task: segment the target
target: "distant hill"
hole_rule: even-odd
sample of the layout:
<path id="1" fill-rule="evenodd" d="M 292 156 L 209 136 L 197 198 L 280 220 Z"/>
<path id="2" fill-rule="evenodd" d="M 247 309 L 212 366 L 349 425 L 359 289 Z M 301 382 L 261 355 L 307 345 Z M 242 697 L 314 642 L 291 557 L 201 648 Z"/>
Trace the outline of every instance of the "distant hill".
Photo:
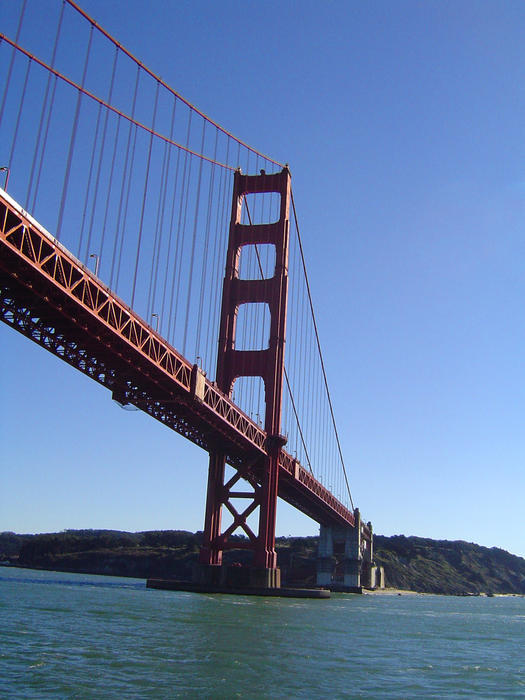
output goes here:
<path id="1" fill-rule="evenodd" d="M 193 567 L 197 561 L 203 534 L 184 531 L 155 531 L 134 533 L 103 530 L 70 530 L 65 532 L 34 535 L 21 535 L 8 532 L 0 533 L 0 562 L 31 568 L 143 578 L 171 578 L 190 579 Z M 374 535 L 376 562 L 385 568 L 386 586 L 420 592 L 459 595 L 485 593 L 525 594 L 525 560 L 498 548 L 488 548 L 461 541 L 438 541 L 425 538 L 400 536 L 388 537 Z M 317 548 L 317 537 L 277 538 L 276 548 L 284 582 L 299 585 L 314 585 Z M 244 550 L 234 550 L 225 553 L 225 561 L 246 561 L 249 553 Z"/>
<path id="2" fill-rule="evenodd" d="M 422 592 L 458 595 L 470 593 L 506 593 L 525 594 L 525 560 L 496 547 L 489 548 L 462 541 L 439 541 L 426 538 L 397 536 L 389 537 L 374 535 L 375 557 L 378 564 L 384 567 L 388 586 Z"/>

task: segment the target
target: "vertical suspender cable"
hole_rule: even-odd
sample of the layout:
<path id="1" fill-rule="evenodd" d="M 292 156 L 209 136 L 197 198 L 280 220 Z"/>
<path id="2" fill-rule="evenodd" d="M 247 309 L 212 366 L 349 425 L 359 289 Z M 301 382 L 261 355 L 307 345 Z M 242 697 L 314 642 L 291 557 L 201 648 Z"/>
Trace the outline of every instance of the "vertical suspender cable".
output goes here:
<path id="1" fill-rule="evenodd" d="M 183 282 L 182 272 L 183 268 L 182 262 L 184 258 L 186 241 L 188 210 L 190 199 L 190 187 L 192 175 L 192 169 L 194 161 L 193 157 L 189 156 L 189 164 L 187 172 L 187 179 L 185 182 L 185 189 L 183 206 L 182 211 L 182 236 L 180 254 L 180 262 L 177 273 L 177 280 L 175 302 L 175 309 L 179 309 L 179 298 L 181 294 L 181 289 Z M 180 317 L 175 316 L 174 335 L 176 324 Z M 183 299 L 181 299 L 180 306 L 182 307 L 183 303 Z"/>
<path id="2" fill-rule="evenodd" d="M 17 49 L 13 48 L 10 62 L 8 70 L 7 78 L 4 90 L 2 101 L 0 108 L 0 126 L 1 126 L 5 105 L 12 75 L 12 74 L 16 52 Z M 27 1 L 28 0 L 24 0 L 20 15 L 16 33 L 15 40 L 16 44 L 18 44 L 23 22 Z"/>
<path id="3" fill-rule="evenodd" d="M 110 205 L 111 195 L 113 187 L 114 177 L 117 155 L 117 149 L 120 137 L 121 117 L 118 115 L 116 125 L 113 150 L 107 188 L 103 222 L 100 246 L 100 258 L 103 259 L 106 237 L 107 227 Z M 117 233 L 115 233 L 114 248 L 116 241 Z M 113 265 L 113 259 L 112 257 L 111 265 Z"/>
<path id="4" fill-rule="evenodd" d="M 211 223 L 213 204 L 213 196 L 215 180 L 215 173 L 216 167 L 213 163 L 211 166 L 209 184 L 204 246 L 201 271 L 201 285 L 199 299 L 199 305 L 197 321 L 197 330 L 194 354 L 202 356 L 204 354 L 200 347 L 203 318 L 203 309 L 206 291 L 206 282 L 207 278 L 206 269 L 208 266 L 209 242 L 211 227 Z M 214 159 L 216 159 L 217 155 L 218 135 L 217 129 L 215 132 Z M 204 346 L 207 347 L 207 339 L 205 335 Z"/>
<path id="5" fill-rule="evenodd" d="M 130 121 L 129 126 L 127 143 L 125 160 L 122 172 L 122 180 L 118 211 L 115 234 L 111 268 L 110 283 L 110 287 L 112 287 L 117 265 L 119 247 L 118 246 L 121 228 L 121 218 L 123 210 L 124 196 L 126 185 L 126 176 L 128 169 L 129 156 L 131 143 L 131 137 L 133 125 Z M 132 103 L 131 116 L 134 119 L 140 73 L 140 68 L 137 68 L 136 78 Z"/>
<path id="6" fill-rule="evenodd" d="M 107 130 L 109 115 L 109 110 L 106 110 L 102 133 L 102 137 L 94 190 L 92 210 L 86 246 L 86 259 L 90 252 L 93 229 L 96 206 L 100 184 L 100 180 L 105 150 L 105 146 L 107 134 Z M 113 61 L 112 71 L 107 101 L 111 105 L 113 95 L 118 55 L 118 49 L 116 49 Z M 97 254 L 101 255 L 101 250 L 103 242 L 102 240 Z M 99 123 L 97 118 L 97 135 Z M 96 134 L 95 139 L 98 138 Z"/>
<path id="7" fill-rule="evenodd" d="M 79 240 L 77 257 L 81 258 L 82 254 L 81 251 L 84 237 L 84 233 L 86 221 L 93 175 L 94 171 L 94 166 L 97 148 L 98 137 L 102 112 L 102 105 L 99 104 L 94 138 L 92 148 L 90 164 L 88 170 L 88 175 L 84 206 Z M 89 235 L 86 247 L 86 252 L 84 257 L 84 261 L 88 260 L 89 246 Z"/>
<path id="8" fill-rule="evenodd" d="M 147 192 L 150 170 L 152 149 L 153 147 L 153 133 L 151 133 L 148 154 L 144 183 L 144 187 L 140 219 L 137 244 L 137 248 L 133 280 L 131 299 L 131 306 L 134 306 L 137 278 L 141 248 L 145 212 Z M 156 119 L 160 84 L 157 82 L 152 122 L 152 129 L 154 129 Z"/>
<path id="9" fill-rule="evenodd" d="M 54 75 L 50 102 L 48 112 L 47 111 L 46 123 L 43 142 L 39 160 L 37 176 L 34 191 L 32 203 L 29 211 L 36 212 L 36 205 L 44 162 L 52 116 L 53 112 L 58 78 Z"/>
<path id="10" fill-rule="evenodd" d="M 214 270 L 214 287 L 217 291 L 217 298 L 220 298 L 220 291 L 222 262 L 226 249 L 226 236 L 227 226 L 226 222 L 227 210 L 227 195 L 229 191 L 226 177 L 223 169 L 221 178 L 222 184 L 222 202 L 220 199 L 218 205 L 216 221 L 216 230 L 220 231 L 220 237 L 216 236 L 215 241 L 213 258 L 216 262 Z M 219 325 L 218 317 L 219 311 L 219 304 L 214 304 L 213 311 L 209 318 L 209 322 L 216 338 L 218 337 L 219 331 L 218 329 Z M 228 139 L 226 143 L 226 147 L 225 162 L 228 163 L 230 154 L 230 140 Z M 210 349 L 210 354 L 216 361 L 217 352 L 213 353 L 213 345 Z M 217 254 L 218 249 L 222 252 L 222 257 Z M 211 331 L 207 334 L 211 339 Z M 215 351 L 217 346 L 215 343 Z M 214 369 L 216 372 L 216 365 Z"/>
<path id="11" fill-rule="evenodd" d="M 50 126 L 54 105 L 57 83 L 57 77 L 55 76 L 53 80 L 53 85 L 49 107 L 46 120 L 46 124 L 42 148 L 40 156 L 37 175 L 32 202 L 30 207 L 30 211 L 35 212 L 40 183 L 48 140 Z"/>
<path id="12" fill-rule="evenodd" d="M 49 72 L 46 87 L 39 123 L 37 141 L 35 146 L 26 196 L 26 208 L 31 211 L 29 204 L 31 191 L 35 174 L 37 156 L 40 148 L 40 144 L 47 106 L 51 82 L 53 78 L 52 73 Z M 56 56 L 65 7 L 63 2 L 61 9 L 53 49 L 50 66 L 53 68 L 55 64 Z M 56 84 L 56 76 L 55 78 L 55 86 Z M 36 195 L 36 187 L 35 189 L 35 197 Z M 45 140 L 44 145 L 45 148 Z"/>
<path id="13" fill-rule="evenodd" d="M 125 236 L 131 237 L 131 226 L 128 230 L 128 217 L 130 197 L 134 180 L 135 168 L 134 170 L 138 128 L 134 124 L 132 128 L 131 152 L 128 169 L 125 175 L 125 191 L 123 213 L 119 242 L 119 246 L 116 270 L 115 286 L 118 291 L 121 271 L 122 259 L 123 251 L 125 250 Z M 126 249 L 130 249 L 127 245 Z"/>
<path id="14" fill-rule="evenodd" d="M 307 275 L 300 234 L 294 198 L 292 192 L 291 199 L 299 246 L 305 279 L 309 304 L 315 333 L 316 342 L 319 354 L 325 388 L 327 393 L 327 397 L 339 454 L 344 475 L 347 491 L 353 509 L 354 507 L 353 502 L 349 486 L 346 469 L 343 456 L 338 433 L 331 399 L 321 350 L 319 337 L 313 308 L 313 304 Z"/>
<path id="15" fill-rule="evenodd" d="M 21 118 L 27 90 L 27 87 L 32 61 L 30 58 L 28 61 L 23 87 L 18 113 L 9 156 L 8 160 L 9 167 L 13 167 L 13 159 L 16 146 L 17 138 L 19 129 L 21 122 Z"/>
<path id="16" fill-rule="evenodd" d="M 56 238 L 60 241 L 65 205 L 66 201 L 73 155 L 77 131 L 83 91 L 79 88 L 70 142 L 61 198 L 56 229 Z M 91 26 L 88 44 L 81 83 L 81 87 L 84 87 L 89 62 L 93 33 L 93 26 Z"/>
<path id="17" fill-rule="evenodd" d="M 174 232 L 175 214 L 175 207 L 179 177 L 181 149 L 178 149 L 176 166 L 171 207 L 170 223 L 169 228 L 170 233 L 168 243 L 168 247 L 165 258 L 165 267 L 162 300 L 160 316 L 163 321 L 164 315 L 167 291 L 170 274 L 171 251 Z M 168 317 L 168 328 L 167 337 L 169 337 L 170 319 Z M 173 268 L 171 273 L 173 277 L 175 273 Z M 178 230 L 176 236 L 178 240 Z"/>
<path id="18" fill-rule="evenodd" d="M 154 245 L 154 256 L 152 260 L 152 269 L 150 279 L 150 284 L 148 294 L 148 303 L 147 308 L 148 318 L 150 318 L 155 309 L 160 258 L 160 254 L 163 243 L 164 220 L 165 218 L 167 193 L 169 181 L 169 176 L 171 160 L 172 148 L 168 143 L 165 143 L 164 154 L 161 177 L 162 181 L 159 196 L 156 230 Z M 173 139 L 177 101 L 174 99 L 171 117 L 170 130 L 170 139 Z M 161 327 L 162 321 L 162 315 L 158 316 L 158 331 Z"/>
<path id="19" fill-rule="evenodd" d="M 122 223 L 122 232 L 120 237 L 116 276 L 116 284 L 117 290 L 119 282 L 121 269 L 122 255 L 124 247 L 124 237 L 127 232 L 127 222 L 130 196 L 132 189 L 135 159 L 138 128 L 136 124 L 133 124 L 130 133 L 130 137 L 133 133 L 131 147 L 131 156 L 127 176 L 126 189 L 124 207 L 124 211 Z M 137 80 L 136 87 L 138 88 L 140 77 L 140 67 L 137 72 Z"/>
<path id="20" fill-rule="evenodd" d="M 177 230 L 176 248 L 174 257 L 175 263 L 178 267 L 173 272 L 170 302 L 170 307 L 168 325 L 168 339 L 171 340 L 175 331 L 176 319 L 174 316 L 174 304 L 176 313 L 178 300 L 180 279 L 185 238 L 185 217 L 183 222 L 184 200 L 185 195 L 187 200 L 187 191 L 189 187 L 188 181 L 190 176 L 186 178 L 188 155 L 188 151 L 185 151 L 182 178 L 181 193 L 180 197 Z M 192 118 L 192 111 L 189 112 L 186 140 L 186 145 L 189 146 Z M 191 160 L 190 162 L 190 174 L 191 172 Z M 179 252 L 179 244 L 180 246 L 180 255 Z"/>
<path id="21" fill-rule="evenodd" d="M 188 284 L 183 338 L 182 345 L 182 351 L 185 356 L 186 349 L 190 309 L 191 292 L 192 290 L 197 231 L 200 209 L 200 197 L 202 177 L 203 159 L 199 159 L 199 168 L 197 184 L 197 189 L 195 206 L 193 227 L 192 242 L 190 258 Z M 206 122 L 203 122 L 201 145 L 201 153 L 204 147 Z"/>

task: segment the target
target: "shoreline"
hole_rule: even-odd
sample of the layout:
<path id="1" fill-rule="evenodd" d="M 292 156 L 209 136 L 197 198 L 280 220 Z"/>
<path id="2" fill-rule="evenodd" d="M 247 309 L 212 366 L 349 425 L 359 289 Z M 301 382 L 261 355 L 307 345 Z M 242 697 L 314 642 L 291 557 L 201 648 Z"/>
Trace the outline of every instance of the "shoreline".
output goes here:
<path id="1" fill-rule="evenodd" d="M 363 589 L 363 595 L 370 595 L 374 596 L 381 595 L 412 596 L 430 596 L 434 595 L 456 597 L 463 597 L 472 598 L 476 597 L 493 598 L 505 598 L 510 597 L 525 598 L 525 594 L 515 593 L 491 593 L 483 592 L 475 593 L 476 592 L 460 594 L 435 593 L 415 591 L 406 589 L 390 588 L 386 588 L 382 589 Z"/>
<path id="2" fill-rule="evenodd" d="M 202 532 L 192 533 L 183 530 L 132 532 L 106 530 L 73 530 L 39 535 L 19 535 L 7 532 L 0 533 L 0 564 L 9 564 L 17 567 L 142 579 L 169 579 L 191 581 L 202 540 Z M 438 541 L 427 538 L 398 536 L 387 537 L 374 534 L 374 552 L 376 564 L 384 567 L 387 589 L 369 591 L 363 586 L 362 593 L 374 595 L 414 595 L 425 594 L 467 596 L 525 595 L 525 560 L 495 547 L 491 549 L 463 541 Z M 317 553 L 318 537 L 280 537 L 276 543 L 283 586 L 316 587 Z M 239 550 L 229 553 L 228 562 L 248 563 L 240 542 Z M 339 560 L 335 557 L 332 563 L 334 576 L 341 573 Z M 339 580 L 334 585 L 334 592 L 344 587 Z"/>
<path id="3" fill-rule="evenodd" d="M 406 596 L 410 597 L 419 596 L 446 596 L 450 597 L 483 598 L 506 598 L 510 597 L 525 598 L 525 594 L 515 593 L 498 593 L 476 592 L 460 594 L 456 594 L 433 592 L 416 591 L 408 589 L 402 589 L 391 587 L 387 587 L 382 589 L 363 589 L 361 595 L 366 596 Z M 30 571 L 45 571 L 77 575 L 86 575 L 101 576 L 123 578 L 132 578 L 147 581 L 145 579 L 127 574 L 105 573 L 85 571 L 75 571 L 64 569 L 56 569 L 44 567 L 31 567 L 12 563 L 0 562 L 0 568 L 24 569 Z M 342 592 L 332 591 L 334 595 Z"/>

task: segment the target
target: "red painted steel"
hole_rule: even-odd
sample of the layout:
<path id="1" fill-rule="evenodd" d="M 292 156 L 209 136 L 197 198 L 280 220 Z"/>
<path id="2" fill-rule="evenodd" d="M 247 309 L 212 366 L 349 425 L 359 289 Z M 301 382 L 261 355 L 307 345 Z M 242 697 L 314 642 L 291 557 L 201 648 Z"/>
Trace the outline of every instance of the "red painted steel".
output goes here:
<path id="1" fill-rule="evenodd" d="M 201 562 L 208 565 L 219 565 L 222 560 L 222 550 L 228 547 L 228 536 L 240 528 L 248 537 L 249 548 L 254 550 L 254 566 L 265 569 L 275 569 L 277 565 L 275 546 L 275 530 L 281 449 L 287 440 L 280 435 L 288 277 L 289 214 L 291 183 L 289 170 L 285 168 L 279 173 L 250 176 L 235 172 L 230 227 L 222 301 L 217 367 L 217 385 L 224 393 L 231 396 L 235 379 L 246 376 L 263 378 L 265 390 L 265 430 L 267 437 L 261 488 L 251 479 L 247 469 L 240 470 L 233 480 L 224 485 L 225 455 L 220 451 L 211 452 L 210 459 L 206 514 Z M 236 325 L 240 304 L 266 303 L 270 313 L 270 334 L 268 347 L 254 350 L 236 350 Z M 271 278 L 254 280 L 239 279 L 239 265 L 242 247 L 251 244 L 266 244 L 275 246 L 275 269 Z M 274 192 L 280 195 L 279 219 L 274 223 L 253 225 L 241 224 L 243 205 L 246 195 Z M 232 498 L 239 498 L 239 493 L 231 490 L 241 476 L 251 484 L 254 490 L 241 496 L 251 502 L 240 514 L 232 503 Z M 233 518 L 233 524 L 221 534 L 221 511 L 223 506 L 229 510 Z M 257 537 L 248 526 L 247 519 L 259 507 L 259 529 Z"/>
<path id="2" fill-rule="evenodd" d="M 218 386 L 200 375 L 200 371 L 179 353 L 135 313 L 9 196 L 0 188 L 0 319 L 112 391 L 115 398 L 124 403 L 131 403 L 211 453 L 224 454 L 225 461 L 235 467 L 259 495 L 264 482 L 265 464 L 269 452 L 267 433 L 236 406 Z M 292 457 L 283 450 L 279 452 L 278 495 L 320 523 L 354 525 L 354 515 Z"/>

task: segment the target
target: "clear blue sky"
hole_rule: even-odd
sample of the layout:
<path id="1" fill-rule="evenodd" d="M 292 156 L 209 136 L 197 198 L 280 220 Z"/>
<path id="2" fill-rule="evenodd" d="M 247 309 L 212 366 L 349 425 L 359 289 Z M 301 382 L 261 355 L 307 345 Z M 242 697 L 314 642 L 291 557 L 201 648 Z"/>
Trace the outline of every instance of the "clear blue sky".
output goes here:
<path id="1" fill-rule="evenodd" d="M 189 100 L 248 143 L 290 165 L 321 339 L 354 499 L 377 532 L 474 541 L 525 556 L 525 35 L 524 2 L 451 1 L 299 2 L 179 2 L 130 0 L 81 0 L 90 15 Z M 0 483 L 0 531 L 37 532 L 75 528 L 156 529 L 201 529 L 203 524 L 207 455 L 141 413 L 124 413 L 111 402 L 108 392 L 2 324 Z M 317 525 L 284 505 L 279 511 L 278 534 L 315 534 Z"/>

